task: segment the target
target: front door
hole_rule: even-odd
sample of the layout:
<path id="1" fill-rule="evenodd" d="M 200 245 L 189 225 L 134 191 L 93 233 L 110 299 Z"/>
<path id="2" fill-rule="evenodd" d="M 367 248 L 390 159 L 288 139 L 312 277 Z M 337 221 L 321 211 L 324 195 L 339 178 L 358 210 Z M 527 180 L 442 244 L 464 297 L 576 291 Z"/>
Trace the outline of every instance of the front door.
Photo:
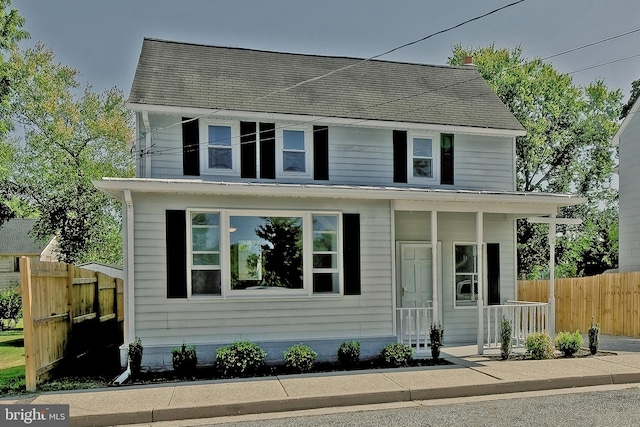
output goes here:
<path id="1" fill-rule="evenodd" d="M 420 243 L 402 243 L 400 246 L 400 267 L 401 275 L 400 279 L 401 301 L 401 306 L 405 308 L 428 307 L 433 306 L 432 300 L 433 296 L 432 255 L 431 245 Z"/>

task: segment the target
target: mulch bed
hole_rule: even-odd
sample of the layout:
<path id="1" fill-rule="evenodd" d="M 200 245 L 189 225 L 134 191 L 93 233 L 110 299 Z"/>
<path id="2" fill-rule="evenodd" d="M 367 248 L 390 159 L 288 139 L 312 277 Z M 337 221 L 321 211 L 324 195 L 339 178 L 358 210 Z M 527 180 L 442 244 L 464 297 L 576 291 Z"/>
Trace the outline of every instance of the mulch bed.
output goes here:
<path id="1" fill-rule="evenodd" d="M 593 356 L 588 348 L 580 348 L 573 356 L 567 357 L 560 353 L 556 353 L 555 359 L 568 358 L 579 358 L 594 357 L 607 356 L 618 355 L 614 352 L 604 351 L 599 351 Z M 513 353 L 509 356 L 508 360 L 534 360 L 531 356 L 525 353 L 519 353 L 513 354 Z M 502 360 L 500 355 L 491 355 L 487 357 L 493 360 Z"/>
<path id="2" fill-rule="evenodd" d="M 181 375 L 172 370 L 162 371 L 147 371 L 141 372 L 137 378 L 128 380 L 122 385 L 136 385 L 155 384 L 169 382 L 196 381 L 221 379 L 228 378 L 220 375 L 214 368 L 206 367 L 199 367 L 193 372 Z M 382 361 L 377 359 L 366 361 L 362 361 L 357 365 L 349 369 L 346 369 L 338 363 L 328 362 L 320 362 L 316 363 L 311 371 L 304 372 L 305 374 L 314 373 L 349 372 L 349 371 L 370 370 L 389 369 L 407 367 L 422 367 L 446 365 L 451 365 L 452 363 L 444 359 L 440 358 L 436 360 L 430 359 L 413 359 L 408 366 L 397 367 L 387 365 Z M 289 368 L 283 365 L 275 365 L 271 366 L 266 366 L 254 375 L 248 377 L 266 377 L 284 375 L 300 374 L 300 371 Z"/>

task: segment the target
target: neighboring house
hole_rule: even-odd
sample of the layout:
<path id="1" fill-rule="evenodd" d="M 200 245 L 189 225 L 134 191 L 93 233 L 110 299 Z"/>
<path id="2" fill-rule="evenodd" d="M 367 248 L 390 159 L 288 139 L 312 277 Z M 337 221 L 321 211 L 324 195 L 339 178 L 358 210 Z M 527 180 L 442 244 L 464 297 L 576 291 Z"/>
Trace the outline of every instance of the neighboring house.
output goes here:
<path id="1" fill-rule="evenodd" d="M 88 270 L 102 273 L 107 275 L 113 278 L 118 278 L 124 280 L 124 276 L 123 267 L 119 265 L 114 265 L 96 262 L 89 262 L 87 263 L 80 264 L 76 266 Z"/>
<path id="2" fill-rule="evenodd" d="M 516 218 L 556 215 L 558 207 L 580 203 L 582 199 L 569 195 L 516 192 L 515 139 L 526 132 L 486 83 L 473 65 L 454 67 L 271 52 L 144 39 L 128 105 L 136 114 L 137 178 L 106 178 L 93 184 L 122 201 L 125 238 L 125 343 L 140 337 L 145 348 L 143 365 L 171 365 L 170 349 L 182 343 L 197 345 L 199 361 L 212 362 L 216 346 L 247 338 L 260 343 L 272 359 L 281 359 L 284 348 L 301 341 L 315 348 L 323 359 L 333 357 L 342 340 L 360 340 L 363 356 L 371 356 L 389 342 L 404 341 L 425 352 L 426 329 L 432 320 L 443 323 L 446 344 L 478 342 L 484 306 L 516 299 Z"/>
<path id="3" fill-rule="evenodd" d="M 25 256 L 37 260 L 53 262 L 58 261 L 54 252 L 55 244 L 55 237 L 45 241 L 40 241 L 34 237 L 32 232 L 36 221 L 35 219 L 12 219 L 7 221 L 0 226 L 0 289 L 20 285 L 20 276 L 19 263 L 20 257 Z"/>
<path id="4" fill-rule="evenodd" d="M 640 185 L 640 127 L 640 116 L 638 112 L 640 105 L 640 99 L 633 106 L 612 139 L 612 145 L 619 148 L 619 164 L 618 168 L 619 186 L 619 272 L 640 271 Z"/>

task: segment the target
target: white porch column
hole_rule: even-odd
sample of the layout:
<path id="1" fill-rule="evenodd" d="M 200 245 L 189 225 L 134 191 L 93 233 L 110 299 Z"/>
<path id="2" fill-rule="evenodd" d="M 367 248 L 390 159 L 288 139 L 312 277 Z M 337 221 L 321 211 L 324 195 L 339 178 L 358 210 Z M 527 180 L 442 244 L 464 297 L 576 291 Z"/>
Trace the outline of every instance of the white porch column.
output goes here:
<path id="1" fill-rule="evenodd" d="M 438 234 L 437 236 L 438 225 L 437 221 L 438 212 L 432 209 L 431 214 L 431 218 L 430 222 L 431 226 L 432 261 L 432 290 L 433 312 L 433 322 L 436 323 L 440 322 L 441 324 L 439 301 L 438 265 L 437 261 L 438 257 L 437 248 Z"/>
<path id="2" fill-rule="evenodd" d="M 484 274 L 483 271 L 484 262 L 483 247 L 483 226 L 484 228 L 483 219 L 483 212 L 476 212 L 476 238 L 477 256 L 476 260 L 477 266 L 477 280 L 478 294 L 477 301 L 478 323 L 477 336 L 478 354 L 483 354 L 484 340 L 483 313 L 484 304 L 483 297 L 484 280 L 483 279 Z M 473 289 L 470 290 L 473 294 Z"/>
<path id="3" fill-rule="evenodd" d="M 556 233 L 556 215 L 552 213 L 549 225 L 549 233 L 548 237 L 549 241 L 550 257 L 549 264 L 550 270 L 549 279 L 549 323 L 548 327 L 552 342 L 555 342 L 555 265 L 555 255 Z"/>

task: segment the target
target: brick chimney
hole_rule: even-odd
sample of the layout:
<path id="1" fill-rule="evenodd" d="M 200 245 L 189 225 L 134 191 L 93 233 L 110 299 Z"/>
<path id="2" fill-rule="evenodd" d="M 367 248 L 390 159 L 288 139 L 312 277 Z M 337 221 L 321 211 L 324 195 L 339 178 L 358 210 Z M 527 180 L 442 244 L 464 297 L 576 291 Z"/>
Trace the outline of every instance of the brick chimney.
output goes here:
<path id="1" fill-rule="evenodd" d="M 473 62 L 473 57 L 471 56 L 465 56 L 463 60 L 463 64 L 466 65 L 474 65 Z"/>

